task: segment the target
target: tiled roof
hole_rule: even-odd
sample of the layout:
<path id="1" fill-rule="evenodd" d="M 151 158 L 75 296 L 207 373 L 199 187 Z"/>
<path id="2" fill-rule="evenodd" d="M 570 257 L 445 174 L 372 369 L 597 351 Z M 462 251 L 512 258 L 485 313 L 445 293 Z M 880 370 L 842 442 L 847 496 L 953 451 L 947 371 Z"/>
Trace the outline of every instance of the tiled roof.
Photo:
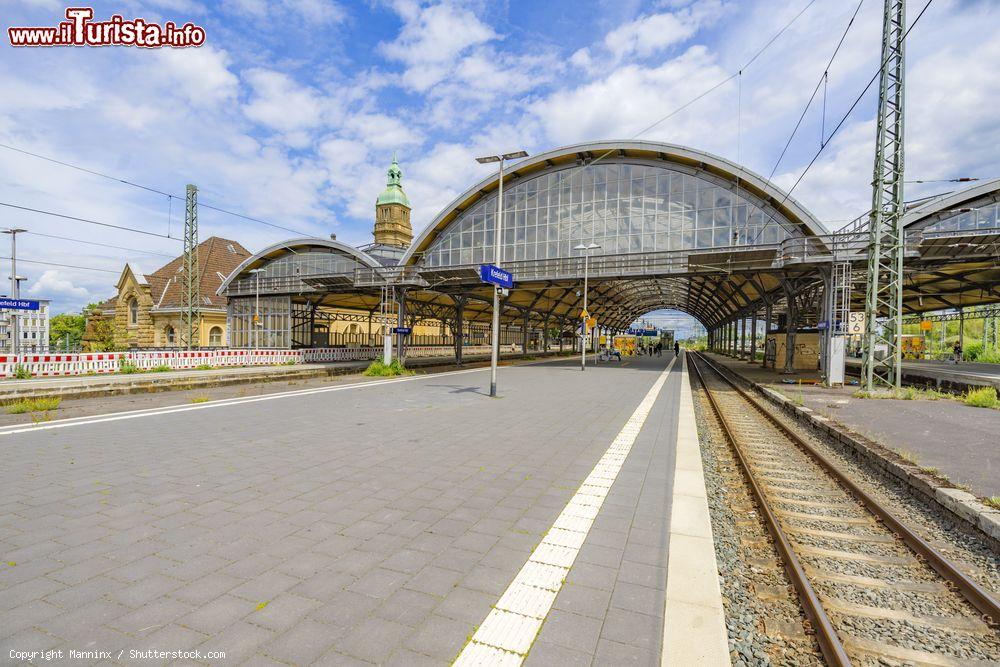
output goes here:
<path id="1" fill-rule="evenodd" d="M 216 294 L 223 280 L 246 259 L 252 255 L 239 242 L 213 236 L 198 245 L 198 256 L 200 271 L 200 283 L 201 307 L 226 308 L 226 299 Z M 155 308 L 179 308 L 183 305 L 182 291 L 184 283 L 183 263 L 183 254 L 155 271 L 147 275 Z"/>

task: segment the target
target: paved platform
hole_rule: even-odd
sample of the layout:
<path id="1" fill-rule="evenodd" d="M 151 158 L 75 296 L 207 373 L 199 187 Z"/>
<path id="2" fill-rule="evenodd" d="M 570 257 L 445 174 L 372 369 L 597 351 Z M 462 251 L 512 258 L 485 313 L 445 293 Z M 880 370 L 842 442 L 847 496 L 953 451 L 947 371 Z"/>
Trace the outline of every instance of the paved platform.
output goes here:
<path id="1" fill-rule="evenodd" d="M 903 453 L 923 467 L 935 468 L 955 483 L 967 485 L 974 494 L 981 497 L 1000 496 L 1000 449 L 997 445 L 1000 431 L 1000 411 L 966 406 L 958 400 L 943 399 L 932 401 L 926 400 L 864 399 L 854 398 L 858 386 L 831 388 L 811 384 L 791 385 L 781 382 L 787 379 L 815 382 L 819 380 L 818 373 L 800 372 L 788 377 L 746 362 L 715 354 L 708 354 L 711 358 L 724 364 L 751 380 L 769 385 L 820 414 L 890 449 Z"/>
<path id="2" fill-rule="evenodd" d="M 185 370 L 128 374 L 111 374 L 41 378 L 26 380 L 0 380 L 0 404 L 26 397 L 58 396 L 64 398 L 84 398 L 97 396 L 142 393 L 187 388 L 209 387 L 322 377 L 344 374 L 359 373 L 369 366 L 370 361 L 346 361 L 339 362 L 270 366 L 233 367 L 202 370 Z M 407 365 L 413 369 L 455 364 L 455 356 L 444 355 L 439 357 L 421 357 L 408 360 Z M 462 362 L 471 365 L 490 360 L 488 355 L 473 355 L 465 354 Z M 519 359 L 522 354 L 502 354 L 502 359 Z M 533 351 L 528 354 L 540 357 L 557 354 Z"/>
<path id="3" fill-rule="evenodd" d="M 597 514 L 526 658 L 530 664 L 660 664 L 681 369 L 662 375 L 672 354 L 579 370 L 574 359 L 501 369 L 499 400 L 485 397 L 489 370 L 479 369 L 319 388 L 0 429 L 4 461 L 0 476 L 0 652 L 54 649 L 110 651 L 110 662 L 129 662 L 130 650 L 199 651 L 207 664 L 448 664 L 458 656 L 660 378 L 661 386 Z M 226 660 L 204 659 L 208 651 L 226 651 Z"/>
<path id="4" fill-rule="evenodd" d="M 992 386 L 1000 390 L 1000 365 L 994 364 L 967 362 L 956 364 L 945 361 L 927 360 L 905 360 L 903 364 L 904 378 L 907 382 L 918 384 L 930 384 L 943 389 L 951 389 L 959 391 L 965 391 L 970 388 L 984 386 Z M 862 364 L 859 358 L 848 358 L 846 363 L 849 372 L 859 375 Z"/>

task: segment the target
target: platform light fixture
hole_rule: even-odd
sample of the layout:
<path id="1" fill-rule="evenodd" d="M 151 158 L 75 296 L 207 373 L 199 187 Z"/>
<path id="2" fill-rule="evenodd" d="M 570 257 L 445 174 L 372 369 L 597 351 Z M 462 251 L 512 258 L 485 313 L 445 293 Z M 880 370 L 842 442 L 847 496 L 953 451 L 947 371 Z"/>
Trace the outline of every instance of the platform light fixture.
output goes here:
<path id="1" fill-rule="evenodd" d="M 501 242 L 502 230 L 503 194 L 503 178 L 505 161 L 527 157 L 528 153 L 522 149 L 515 152 L 477 157 L 476 161 L 481 164 L 499 163 L 499 170 L 497 208 L 494 229 L 494 265 L 499 267 L 502 261 L 502 247 Z M 491 374 L 490 397 L 497 397 L 497 373 L 499 353 L 500 299 L 500 287 L 494 285 L 493 311 L 491 343 Z"/>
<path id="2" fill-rule="evenodd" d="M 588 277 L 589 261 L 590 251 L 601 248 L 599 244 L 591 242 L 588 246 L 581 243 L 572 249 L 584 252 L 584 277 L 583 300 L 583 310 L 581 314 L 581 371 L 585 371 L 586 359 L 587 314 Z"/>

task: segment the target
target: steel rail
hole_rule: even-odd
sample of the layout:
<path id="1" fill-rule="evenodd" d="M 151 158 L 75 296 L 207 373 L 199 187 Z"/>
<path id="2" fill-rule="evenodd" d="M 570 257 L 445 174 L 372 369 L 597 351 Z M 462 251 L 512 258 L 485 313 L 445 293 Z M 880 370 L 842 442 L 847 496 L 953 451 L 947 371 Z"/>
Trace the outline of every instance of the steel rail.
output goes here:
<path id="1" fill-rule="evenodd" d="M 877 500 L 862 489 L 835 465 L 764 407 L 735 382 L 714 363 L 702 355 L 697 354 L 698 358 L 711 368 L 730 386 L 812 459 L 891 530 L 913 551 L 945 579 L 956 587 L 963 597 L 981 613 L 985 622 L 995 628 L 1000 620 L 1000 603 L 981 586 L 958 568 L 910 528 L 897 518 Z"/>
<path id="2" fill-rule="evenodd" d="M 776 516 L 752 472 L 750 466 L 721 409 L 708 387 L 707 383 L 697 363 L 692 363 L 692 367 L 738 461 L 759 509 L 782 557 L 787 572 L 798 593 L 807 616 L 816 632 L 821 651 L 828 665 L 835 667 L 849 667 L 852 663 L 818 596 L 815 592 Z"/>

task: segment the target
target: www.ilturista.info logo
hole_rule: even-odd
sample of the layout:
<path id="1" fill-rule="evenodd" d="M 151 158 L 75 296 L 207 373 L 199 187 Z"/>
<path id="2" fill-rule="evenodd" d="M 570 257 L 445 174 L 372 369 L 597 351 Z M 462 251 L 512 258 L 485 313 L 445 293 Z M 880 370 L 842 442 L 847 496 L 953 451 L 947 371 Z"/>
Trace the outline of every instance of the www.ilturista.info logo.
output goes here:
<path id="1" fill-rule="evenodd" d="M 145 48 L 171 47 L 176 48 L 197 47 L 205 43 L 206 36 L 204 28 L 189 22 L 180 27 L 170 20 L 162 25 L 139 18 L 127 20 L 120 15 L 113 15 L 108 21 L 93 21 L 94 11 L 88 7 L 70 7 L 65 10 L 66 20 L 53 27 L 9 27 L 7 31 L 11 45 L 15 47 L 96 46 L 133 46 Z"/>

